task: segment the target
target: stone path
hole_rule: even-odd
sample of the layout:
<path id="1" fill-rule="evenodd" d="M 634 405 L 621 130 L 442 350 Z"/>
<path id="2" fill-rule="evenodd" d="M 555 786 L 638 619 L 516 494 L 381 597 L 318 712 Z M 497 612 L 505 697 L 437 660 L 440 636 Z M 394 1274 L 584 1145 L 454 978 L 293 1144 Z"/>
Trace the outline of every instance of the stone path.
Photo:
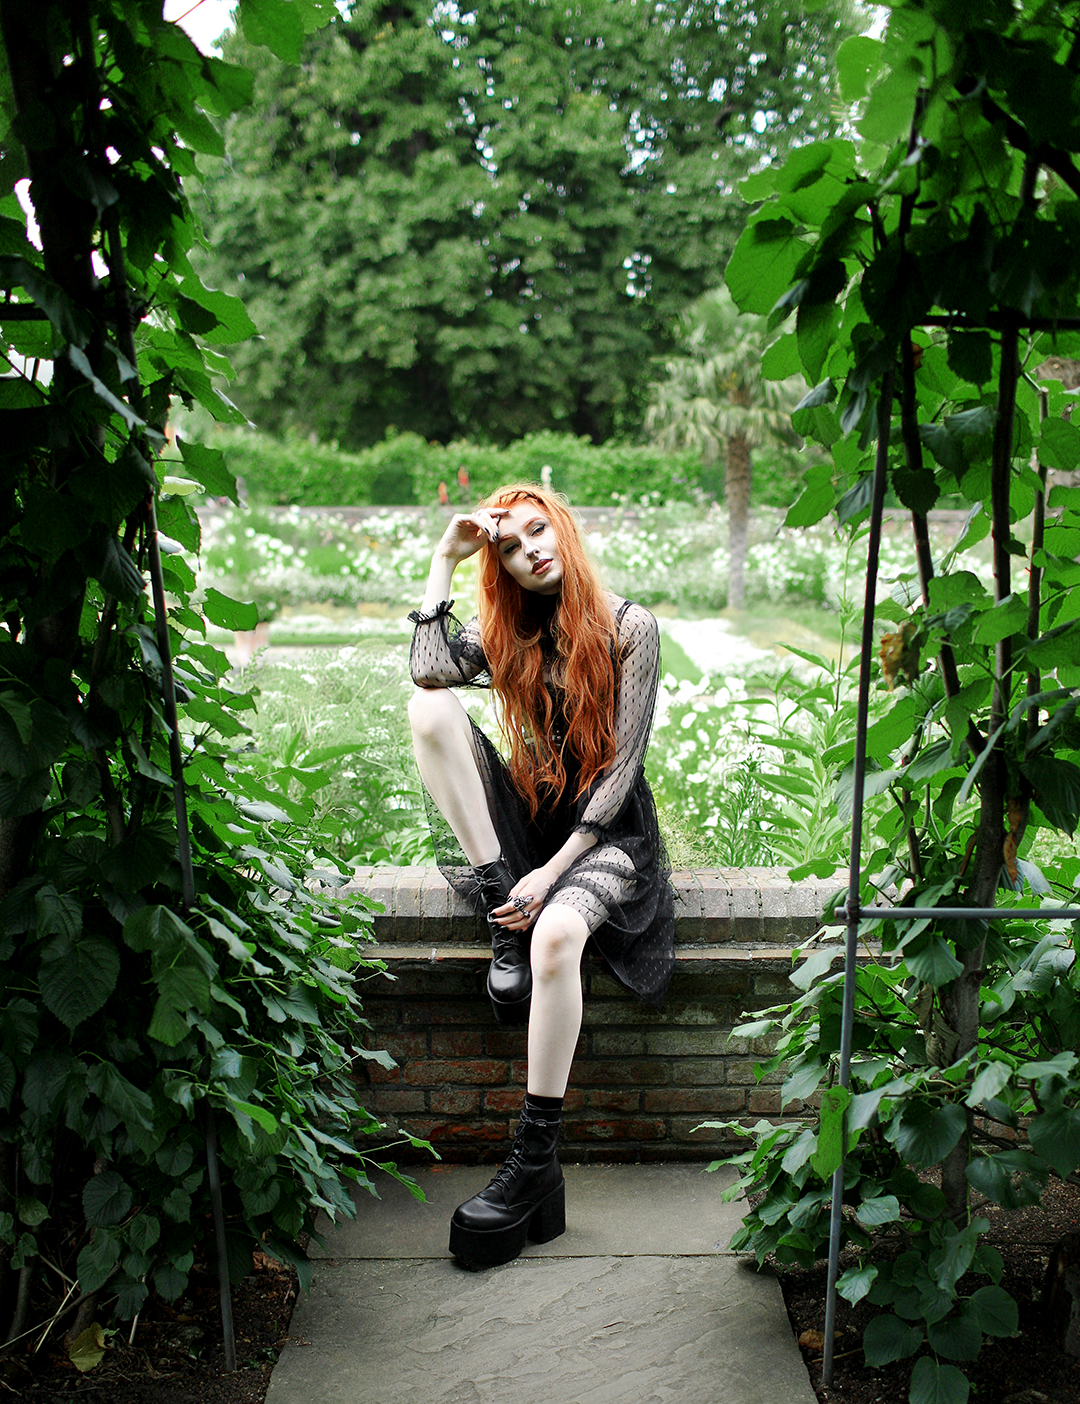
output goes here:
<path id="1" fill-rule="evenodd" d="M 455 1205 L 487 1184 L 491 1168 L 439 1165 L 416 1172 L 429 1202 L 420 1205 L 395 1184 L 380 1185 L 381 1202 L 364 1195 L 357 1220 L 333 1229 L 315 1266 L 314 1287 L 295 1309 L 287 1344 L 272 1376 L 266 1404 L 673 1404 L 816 1404 L 775 1280 L 725 1250 L 741 1217 L 740 1207 L 721 1203 L 725 1171 L 706 1176 L 700 1164 L 651 1166 L 567 1166 L 567 1233 L 550 1244 L 529 1247 L 514 1263 L 476 1274 L 458 1267 L 446 1250 L 447 1221 Z"/>

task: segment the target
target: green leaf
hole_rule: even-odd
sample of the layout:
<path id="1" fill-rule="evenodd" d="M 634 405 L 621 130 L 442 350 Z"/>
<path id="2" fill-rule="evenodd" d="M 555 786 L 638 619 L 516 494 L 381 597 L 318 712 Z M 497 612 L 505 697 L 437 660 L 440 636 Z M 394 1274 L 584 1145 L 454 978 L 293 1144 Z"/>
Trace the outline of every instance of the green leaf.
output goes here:
<path id="1" fill-rule="evenodd" d="M 0 257 L 0 288 L 12 290 L 23 287 L 32 300 L 47 316 L 61 338 L 75 347 L 85 346 L 92 335 L 93 324 L 89 316 L 45 272 L 24 259 L 8 255 Z"/>
<path id="2" fill-rule="evenodd" d="M 930 779 L 944 769 L 951 768 L 953 764 L 951 754 L 952 744 L 950 740 L 946 739 L 930 743 L 921 749 L 914 759 L 905 767 L 901 774 L 901 781 L 905 789 L 910 790 Z"/>
<path id="3" fill-rule="evenodd" d="M 848 1269 L 837 1280 L 836 1288 L 839 1295 L 854 1305 L 865 1297 L 870 1290 L 879 1273 L 879 1268 L 872 1266 L 861 1266 Z"/>
<path id="4" fill-rule="evenodd" d="M 807 250 L 796 224 L 787 219 L 766 216 L 757 218 L 748 227 L 738 241 L 725 270 L 725 281 L 737 305 L 745 312 L 768 314 L 795 280 L 795 269 Z"/>
<path id="5" fill-rule="evenodd" d="M 135 952 L 154 952 L 168 956 L 183 945 L 185 938 L 190 938 L 194 933 L 167 907 L 149 905 L 140 909 L 125 922 L 123 933 L 126 944 Z"/>
<path id="6" fill-rule="evenodd" d="M 120 955 L 113 944 L 95 937 L 86 937 L 66 944 L 61 958 L 43 961 L 39 973 L 39 986 L 44 1004 L 67 1028 L 74 1029 L 101 1009 L 115 988 L 120 970 Z"/>
<path id="7" fill-rule="evenodd" d="M 87 1078 L 88 1089 L 95 1095 L 130 1128 L 139 1127 L 149 1131 L 155 1126 L 155 1112 L 153 1100 L 149 1094 L 133 1084 L 121 1074 L 115 1065 L 107 1061 L 101 1061 L 92 1067 Z"/>
<path id="8" fill-rule="evenodd" d="M 883 1195 L 863 1200 L 856 1210 L 856 1219 L 866 1227 L 875 1227 L 898 1221 L 900 1217 L 900 1207 L 898 1199 L 893 1195 Z"/>
<path id="9" fill-rule="evenodd" d="M 975 641 L 984 645 L 992 645 L 1008 637 L 1025 632 L 1027 627 L 1028 605 L 1026 598 L 1014 593 L 1009 595 L 978 616 L 973 629 L 973 637 Z"/>
<path id="10" fill-rule="evenodd" d="M 227 468 L 224 454 L 200 444 L 181 439 L 179 443 L 182 456 L 188 474 L 202 485 L 211 495 L 228 497 L 239 507 L 239 501 L 236 478 Z"/>
<path id="11" fill-rule="evenodd" d="M 251 43 L 268 47 L 277 57 L 288 63 L 299 62 L 304 34 L 304 27 L 299 6 L 289 0 L 243 0 L 238 11 L 239 23 L 244 35 Z"/>
<path id="12" fill-rule="evenodd" d="M 948 339 L 948 365 L 963 380 L 978 386 L 986 384 L 991 378 L 993 371 L 992 340 L 988 332 L 970 332 L 950 331 Z"/>
<path id="13" fill-rule="evenodd" d="M 120 1252 L 120 1243 L 105 1230 L 98 1228 L 89 1244 L 83 1247 L 78 1255 L 76 1267 L 80 1290 L 85 1293 L 97 1291 L 107 1282 L 117 1265 Z"/>
<path id="14" fill-rule="evenodd" d="M 208 620 L 220 627 L 240 632 L 254 630 L 259 621 L 258 607 L 254 604 L 237 602 L 211 586 L 206 592 L 202 608 Z"/>
<path id="15" fill-rule="evenodd" d="M 1029 1124 L 1028 1133 L 1030 1143 L 1040 1157 L 1063 1177 L 1073 1174 L 1080 1165 L 1080 1109 L 1061 1107 L 1035 1116 Z"/>
<path id="16" fill-rule="evenodd" d="M 83 1207 L 87 1222 L 92 1226 L 107 1226 L 120 1223 L 130 1211 L 133 1201 L 132 1189 L 115 1169 L 106 1169 L 91 1177 L 84 1187 L 82 1197 Z"/>
<path id="17" fill-rule="evenodd" d="M 925 931 L 903 950 L 904 966 L 920 981 L 935 988 L 948 983 L 962 973 L 963 965 L 955 956 L 945 940 L 929 931 Z"/>
<path id="18" fill-rule="evenodd" d="M 830 463 L 819 463 L 811 466 L 807 473 L 805 487 L 785 517 L 785 526 L 792 528 L 814 525 L 828 514 L 834 503 L 833 469 Z"/>
<path id="19" fill-rule="evenodd" d="M 1080 813 L 1080 767 L 1063 759 L 1036 754 L 1021 763 L 1020 770 L 1031 783 L 1035 800 L 1051 825 L 1071 835 L 1075 832 Z"/>
<path id="20" fill-rule="evenodd" d="M 909 1325 L 891 1313 L 882 1313 L 867 1324 L 863 1334 L 863 1348 L 866 1365 L 873 1367 L 879 1367 L 912 1356 L 923 1342 L 923 1332 Z"/>
<path id="21" fill-rule="evenodd" d="M 969 1315 L 953 1315 L 930 1325 L 927 1332 L 929 1346 L 938 1354 L 951 1360 L 967 1362 L 977 1359 L 982 1345 L 982 1334 L 976 1322 Z"/>
<path id="22" fill-rule="evenodd" d="M 932 1358 L 924 1356 L 917 1361 L 913 1369 L 908 1399 L 910 1404 L 967 1404 L 970 1391 L 969 1381 L 955 1365 L 941 1364 Z"/>
<path id="23" fill-rule="evenodd" d="M 1040 461 L 1050 467 L 1070 472 L 1080 466 L 1080 430 L 1069 421 L 1056 417 L 1051 417 L 1042 422 L 1038 451 Z"/>
<path id="24" fill-rule="evenodd" d="M 977 1074 L 966 1099 L 966 1105 L 975 1108 L 996 1097 L 1008 1083 L 1012 1074 L 1011 1065 L 1001 1061 L 993 1061 L 984 1065 Z"/>
<path id="25" fill-rule="evenodd" d="M 966 1307 L 981 1332 L 992 1337 L 1006 1337 L 1014 1335 L 1019 1330 L 1018 1307 L 1013 1297 L 1000 1286 L 988 1285 L 980 1288 L 967 1300 Z"/>
<path id="26" fill-rule="evenodd" d="M 229 1105 L 235 1110 L 249 1117 L 253 1120 L 269 1134 L 274 1134 L 278 1128 L 278 1121 L 266 1108 L 259 1105 L 230 1098 Z"/>
<path id="27" fill-rule="evenodd" d="M 811 1163 L 816 1173 L 824 1180 L 829 1179 L 842 1163 L 844 1151 L 844 1115 L 852 1096 L 849 1089 L 839 1086 L 834 1086 L 823 1091 L 821 1095 L 820 1116 L 817 1149 L 811 1159 Z"/>
<path id="28" fill-rule="evenodd" d="M 856 35 L 846 39 L 837 51 L 836 64 L 841 96 L 844 103 L 853 103 L 867 95 L 871 84 L 878 76 L 884 61 L 885 46 L 880 41 L 864 35 Z"/>
<path id="29" fill-rule="evenodd" d="M 902 1156 L 915 1166 L 930 1166 L 940 1163 L 958 1143 L 967 1126 L 966 1114 L 961 1106 L 947 1103 L 934 1109 L 921 1102 L 908 1102 L 898 1123 L 894 1123 L 896 1147 Z"/>

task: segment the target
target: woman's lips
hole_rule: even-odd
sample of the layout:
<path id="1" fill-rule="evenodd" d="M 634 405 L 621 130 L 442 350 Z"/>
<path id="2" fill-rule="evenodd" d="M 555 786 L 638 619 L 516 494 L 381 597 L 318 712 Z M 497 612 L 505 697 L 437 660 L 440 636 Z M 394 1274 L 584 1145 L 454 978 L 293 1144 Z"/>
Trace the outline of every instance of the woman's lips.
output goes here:
<path id="1" fill-rule="evenodd" d="M 551 559 L 538 561 L 532 568 L 533 575 L 542 575 L 547 571 L 551 564 Z"/>

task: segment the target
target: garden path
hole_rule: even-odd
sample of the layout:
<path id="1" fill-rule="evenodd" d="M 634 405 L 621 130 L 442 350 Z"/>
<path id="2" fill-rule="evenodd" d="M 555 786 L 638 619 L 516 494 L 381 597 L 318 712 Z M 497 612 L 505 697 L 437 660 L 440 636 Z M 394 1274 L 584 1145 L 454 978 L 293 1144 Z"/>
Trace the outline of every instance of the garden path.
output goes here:
<path id="1" fill-rule="evenodd" d="M 706 1176 L 700 1164 L 566 1166 L 568 1232 L 548 1245 L 530 1245 L 514 1263 L 476 1274 L 461 1269 L 446 1251 L 446 1224 L 454 1206 L 486 1184 L 490 1168 L 438 1165 L 416 1172 L 428 1200 L 421 1205 L 395 1183 L 380 1184 L 381 1201 L 363 1195 L 355 1221 L 332 1228 L 315 1264 L 314 1288 L 296 1307 L 285 1348 L 273 1372 L 266 1404 L 643 1404 L 816 1404 L 788 1319 L 777 1281 L 725 1250 L 743 1210 L 720 1199 L 731 1172 Z"/>

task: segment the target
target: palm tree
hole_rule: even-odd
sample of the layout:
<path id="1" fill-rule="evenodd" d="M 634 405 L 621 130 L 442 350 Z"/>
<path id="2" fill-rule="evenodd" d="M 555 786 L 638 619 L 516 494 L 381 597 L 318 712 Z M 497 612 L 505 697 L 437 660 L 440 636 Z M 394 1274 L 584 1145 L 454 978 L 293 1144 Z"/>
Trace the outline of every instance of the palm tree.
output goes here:
<path id="1" fill-rule="evenodd" d="M 666 379 L 651 385 L 651 400 L 644 427 L 661 447 L 697 449 L 706 465 L 725 455 L 724 493 L 729 516 L 729 607 L 742 610 L 745 599 L 745 560 L 747 548 L 753 448 L 769 442 L 796 443 L 798 439 L 791 427 L 790 414 L 803 388 L 798 376 L 781 381 L 763 380 L 760 360 L 771 338 L 765 317 L 739 312 L 726 286 L 705 293 L 682 315 L 684 353 L 664 361 Z"/>

